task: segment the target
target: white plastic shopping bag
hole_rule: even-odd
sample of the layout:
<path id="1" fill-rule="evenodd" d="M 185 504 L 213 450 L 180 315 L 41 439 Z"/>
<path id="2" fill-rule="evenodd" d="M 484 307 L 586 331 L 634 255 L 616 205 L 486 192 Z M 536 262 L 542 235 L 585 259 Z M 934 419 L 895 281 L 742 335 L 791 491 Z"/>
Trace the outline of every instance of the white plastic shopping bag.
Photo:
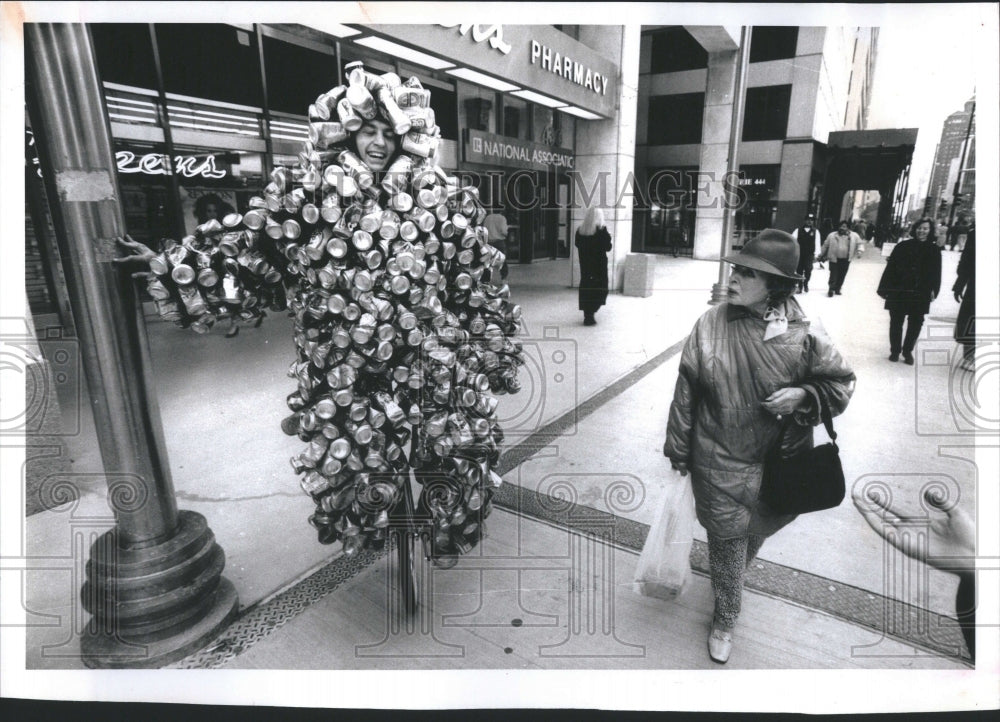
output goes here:
<path id="1" fill-rule="evenodd" d="M 689 475 L 681 478 L 680 489 L 674 494 L 668 494 L 660 511 L 650 530 L 639 558 L 634 578 L 636 591 L 642 595 L 671 600 L 680 594 L 690 575 L 690 556 L 695 518 L 693 494 Z"/>

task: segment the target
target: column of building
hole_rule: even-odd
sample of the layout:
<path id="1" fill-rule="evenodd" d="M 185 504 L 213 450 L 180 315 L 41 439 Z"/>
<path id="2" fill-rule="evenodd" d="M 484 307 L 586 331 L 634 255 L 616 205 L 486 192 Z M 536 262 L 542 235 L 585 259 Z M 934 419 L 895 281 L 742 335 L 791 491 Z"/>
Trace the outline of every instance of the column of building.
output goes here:
<path id="1" fill-rule="evenodd" d="M 609 279 L 612 290 L 621 290 L 624 276 L 624 259 L 631 249 L 633 213 L 633 195 L 626 190 L 632 181 L 635 164 L 636 114 L 638 91 L 640 27 L 635 25 L 623 26 L 597 26 L 581 25 L 579 38 L 581 42 L 607 58 L 618 63 L 620 70 L 615 116 L 606 120 L 582 120 L 577 123 L 576 140 L 576 169 L 578 174 L 574 192 L 574 206 L 571 218 L 571 235 L 583 220 L 586 210 L 587 195 L 596 188 L 593 202 L 603 206 L 606 222 L 613 241 Z M 579 270 L 574 248 L 572 254 L 572 282 L 575 287 L 579 281 Z"/>

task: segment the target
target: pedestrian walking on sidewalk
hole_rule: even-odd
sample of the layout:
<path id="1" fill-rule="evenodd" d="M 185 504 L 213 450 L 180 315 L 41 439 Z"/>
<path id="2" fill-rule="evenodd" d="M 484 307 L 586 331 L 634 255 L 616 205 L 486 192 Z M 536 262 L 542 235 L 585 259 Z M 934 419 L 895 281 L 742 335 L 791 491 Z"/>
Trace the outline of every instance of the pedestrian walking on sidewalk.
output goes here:
<path id="1" fill-rule="evenodd" d="M 941 279 L 941 249 L 937 244 L 933 222 L 930 218 L 922 218 L 912 226 L 910 236 L 899 243 L 889 257 L 877 290 L 878 295 L 885 300 L 885 308 L 890 314 L 889 338 L 890 346 L 889 361 L 897 362 L 901 352 L 905 363 L 912 366 L 914 362 L 912 353 L 931 303 L 939 294 Z M 904 339 L 903 334 L 904 321 L 907 327 Z"/>
<path id="2" fill-rule="evenodd" d="M 712 308 L 697 321 L 684 346 L 662 452 L 682 475 L 690 470 L 698 520 L 708 532 L 709 561 L 715 607 L 708 643 L 711 659 L 724 664 L 730 656 L 734 626 L 740 613 L 744 574 L 766 538 L 793 520 L 795 515 L 779 515 L 759 500 L 764 458 L 781 439 L 781 453 L 784 457 L 812 447 L 812 427 L 820 423 L 820 394 L 824 396 L 834 417 L 844 410 L 854 390 L 855 374 L 827 337 L 811 326 L 792 292 L 798 282 L 798 245 L 789 233 L 768 228 L 736 254 L 722 259 L 734 265 L 729 284 L 728 302 Z"/>
<path id="3" fill-rule="evenodd" d="M 961 303 L 954 331 L 954 339 L 964 347 L 963 359 L 960 365 L 963 370 L 974 371 L 974 360 L 976 340 L 975 333 L 975 232 L 974 225 L 968 232 L 957 270 L 957 278 L 952 290 L 955 300 Z"/>
<path id="4" fill-rule="evenodd" d="M 502 265 L 500 273 L 501 280 L 506 280 L 509 272 L 509 267 L 506 259 L 507 249 L 507 241 L 509 230 L 507 219 L 498 207 L 487 215 L 483 221 L 483 225 L 486 229 L 488 234 L 487 239 L 489 244 L 500 251 L 505 255 L 505 259 Z"/>
<path id="5" fill-rule="evenodd" d="M 852 259 L 860 256 L 860 250 L 862 241 L 859 235 L 850 229 L 850 221 L 841 219 L 837 231 L 828 235 L 823 243 L 819 259 L 829 261 L 829 276 L 828 297 L 841 294 L 842 288 Z"/>
<path id="6" fill-rule="evenodd" d="M 820 242 L 819 232 L 815 227 L 815 216 L 810 213 L 805 218 L 801 226 L 791 233 L 799 245 L 799 260 L 797 268 L 797 274 L 803 276 L 798 285 L 797 292 L 809 292 L 808 286 L 811 275 L 817 247 Z"/>
<path id="7" fill-rule="evenodd" d="M 602 210 L 593 206 L 587 212 L 583 222 L 575 234 L 575 245 L 577 249 L 581 274 L 579 290 L 579 308 L 584 314 L 584 325 L 591 326 L 596 324 L 595 315 L 598 309 L 606 303 L 609 288 L 608 265 L 607 253 L 612 250 L 612 239 L 606 227 Z"/>

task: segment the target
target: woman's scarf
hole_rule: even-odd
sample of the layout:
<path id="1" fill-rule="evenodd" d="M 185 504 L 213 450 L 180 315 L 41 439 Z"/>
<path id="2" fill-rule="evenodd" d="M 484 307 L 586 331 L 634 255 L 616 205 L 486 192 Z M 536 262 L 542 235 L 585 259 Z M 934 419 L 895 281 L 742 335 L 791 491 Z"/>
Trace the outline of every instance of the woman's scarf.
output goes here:
<path id="1" fill-rule="evenodd" d="M 788 323 L 784 304 L 781 304 L 780 308 L 769 306 L 765 312 L 763 318 L 767 323 L 764 338 L 765 341 L 783 334 L 788 330 Z"/>

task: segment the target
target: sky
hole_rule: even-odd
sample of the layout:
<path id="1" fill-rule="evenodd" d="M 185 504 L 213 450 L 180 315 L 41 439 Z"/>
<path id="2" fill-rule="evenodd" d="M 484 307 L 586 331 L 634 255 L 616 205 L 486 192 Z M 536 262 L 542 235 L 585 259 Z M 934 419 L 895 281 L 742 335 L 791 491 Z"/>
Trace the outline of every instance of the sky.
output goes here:
<path id="1" fill-rule="evenodd" d="M 948 17 L 937 16 L 932 23 L 926 18 L 916 18 L 911 22 L 894 22 L 880 26 L 869 125 L 872 129 L 915 127 L 919 129 L 911 172 L 910 192 L 916 191 L 916 183 L 929 176 L 935 150 L 944 120 L 952 113 L 963 109 L 965 103 L 975 92 L 978 47 L 970 38 L 976 38 L 974 18 L 966 13 L 958 12 Z"/>

